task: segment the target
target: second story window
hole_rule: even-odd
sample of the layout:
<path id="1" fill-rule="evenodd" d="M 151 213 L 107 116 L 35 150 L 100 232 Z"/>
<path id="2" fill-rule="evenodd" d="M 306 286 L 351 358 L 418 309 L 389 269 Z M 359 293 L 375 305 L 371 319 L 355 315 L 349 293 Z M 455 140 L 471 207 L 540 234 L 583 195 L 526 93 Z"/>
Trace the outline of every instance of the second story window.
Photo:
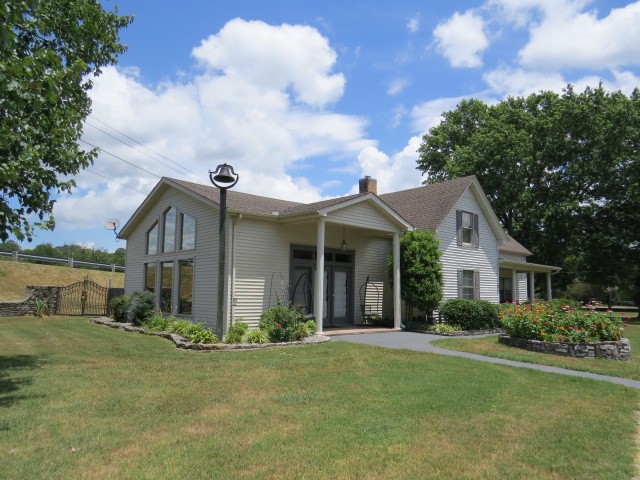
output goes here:
<path id="1" fill-rule="evenodd" d="M 157 221 L 147 233 L 147 246 L 146 251 L 147 255 L 154 255 L 157 253 L 158 241 L 158 224 Z"/>
<path id="2" fill-rule="evenodd" d="M 187 214 L 182 213 L 180 216 L 181 217 L 181 221 L 180 250 L 190 250 L 195 248 L 196 221 L 195 218 Z"/>
<path id="3" fill-rule="evenodd" d="M 463 245 L 477 247 L 479 246 L 479 215 L 470 212 L 458 210 L 456 213 L 456 224 L 457 241 L 458 245 Z"/>

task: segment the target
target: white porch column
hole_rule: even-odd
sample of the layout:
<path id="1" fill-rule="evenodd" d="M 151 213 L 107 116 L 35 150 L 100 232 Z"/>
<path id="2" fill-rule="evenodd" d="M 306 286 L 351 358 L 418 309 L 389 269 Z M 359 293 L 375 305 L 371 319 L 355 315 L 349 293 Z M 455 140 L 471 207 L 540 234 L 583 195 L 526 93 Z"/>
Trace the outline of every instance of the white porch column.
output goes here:
<path id="1" fill-rule="evenodd" d="M 518 303 L 519 299 L 518 284 L 517 271 L 514 269 L 512 269 L 511 277 L 512 295 L 512 303 Z"/>
<path id="2" fill-rule="evenodd" d="M 401 296 L 400 273 L 400 237 L 399 233 L 394 233 L 393 236 L 393 312 L 394 328 L 399 329 L 401 324 Z"/>
<path id="3" fill-rule="evenodd" d="M 324 260 L 325 238 L 325 219 L 321 218 L 318 223 L 317 228 L 317 252 L 316 275 L 314 302 L 314 314 L 317 326 L 317 332 L 322 334 L 323 328 L 323 317 L 324 295 Z"/>
<path id="4" fill-rule="evenodd" d="M 535 302 L 535 293 L 534 276 L 534 272 L 530 271 L 529 273 L 528 271 L 528 280 L 529 278 L 528 284 L 528 288 L 529 292 L 528 293 L 529 299 L 531 302 Z"/>
<path id="5" fill-rule="evenodd" d="M 547 300 L 550 301 L 552 300 L 551 278 L 551 273 L 547 271 L 546 276 L 546 286 L 547 296 Z"/>

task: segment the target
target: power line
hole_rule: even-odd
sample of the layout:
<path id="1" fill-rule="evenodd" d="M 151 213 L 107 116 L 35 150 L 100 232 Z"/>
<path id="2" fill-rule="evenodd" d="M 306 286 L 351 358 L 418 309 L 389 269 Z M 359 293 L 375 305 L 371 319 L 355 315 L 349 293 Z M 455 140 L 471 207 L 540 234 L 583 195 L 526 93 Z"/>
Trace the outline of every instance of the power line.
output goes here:
<path id="1" fill-rule="evenodd" d="M 153 160 L 178 173 L 181 175 L 185 175 L 185 173 L 164 162 L 161 161 L 149 154 L 133 146 L 119 138 L 100 128 L 86 121 L 85 124 L 92 127 L 110 137 L 118 141 L 131 148 L 137 152 L 144 155 Z M 188 169 L 181 167 L 184 170 L 188 172 Z"/>
<path id="2" fill-rule="evenodd" d="M 106 176 L 91 170 L 87 169 L 85 171 L 101 177 L 110 181 L 116 183 L 133 190 L 143 194 L 148 195 L 148 192 L 145 192 L 136 188 L 119 181 Z"/>
<path id="3" fill-rule="evenodd" d="M 112 156 L 115 158 L 120 160 L 153 176 L 160 179 L 161 177 L 158 175 L 135 164 L 124 159 L 93 144 L 82 139 L 80 139 L 80 141 L 94 148 L 96 148 L 102 152 Z"/>
<path id="4" fill-rule="evenodd" d="M 135 143 L 157 155 L 187 172 L 208 182 L 208 179 L 194 172 L 174 161 L 162 154 L 152 149 L 138 141 L 121 131 L 115 128 L 103 121 L 92 115 L 89 115 L 89 117 L 116 132 Z M 113 136 L 93 125 L 89 124 L 91 126 L 99 130 L 129 146 L 137 151 L 139 151 L 132 146 L 121 140 Z M 165 164 L 156 159 L 153 159 L 160 163 Z"/>

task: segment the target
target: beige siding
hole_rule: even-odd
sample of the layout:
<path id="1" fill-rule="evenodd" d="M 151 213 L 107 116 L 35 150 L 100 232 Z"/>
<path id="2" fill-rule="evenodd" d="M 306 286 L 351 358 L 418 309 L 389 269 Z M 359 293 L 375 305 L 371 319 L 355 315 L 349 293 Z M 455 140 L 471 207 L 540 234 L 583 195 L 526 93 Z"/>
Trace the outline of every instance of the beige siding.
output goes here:
<path id="1" fill-rule="evenodd" d="M 277 302 L 278 298 L 287 301 L 289 292 L 290 253 L 291 245 L 316 246 L 317 223 L 308 223 L 300 225 L 284 225 L 274 222 L 246 218 L 238 221 L 236 227 L 236 257 L 233 316 L 234 320 L 243 320 L 251 326 L 257 326 L 261 313 Z M 372 236 L 348 226 L 345 235 L 349 249 L 355 252 L 355 269 L 352 290 L 354 301 L 354 315 L 356 323 L 360 323 L 361 319 L 359 290 L 368 275 L 372 281 L 381 281 L 385 282 L 384 303 L 384 311 L 387 316 L 392 316 L 392 295 L 388 285 L 385 268 L 386 257 L 391 251 L 391 239 Z M 326 248 L 339 250 L 342 240 L 343 230 L 341 225 L 328 223 L 326 227 Z"/>
<path id="2" fill-rule="evenodd" d="M 378 209 L 369 202 L 363 202 L 331 212 L 328 215 L 329 220 L 350 225 L 354 227 L 359 227 L 392 232 L 398 229 L 396 225 Z"/>
<path id="3" fill-rule="evenodd" d="M 520 262 L 526 262 L 527 255 L 521 255 L 513 253 L 499 252 L 499 255 L 500 259 L 509 260 Z"/>
<path id="4" fill-rule="evenodd" d="M 527 274 L 523 272 L 516 272 L 517 282 L 517 300 L 522 301 L 527 301 Z M 506 278 L 511 279 L 513 273 L 511 269 L 500 269 L 500 278 Z"/>
<path id="5" fill-rule="evenodd" d="M 177 306 L 178 288 L 177 262 L 181 259 L 194 259 L 194 277 L 193 316 L 186 317 L 195 321 L 204 322 L 213 328 L 216 322 L 217 302 L 217 279 L 218 265 L 217 261 L 218 239 L 218 210 L 174 189 L 168 189 L 162 192 L 146 214 L 138 223 L 127 240 L 127 249 L 125 281 L 125 293 L 130 294 L 144 289 L 144 264 L 150 262 L 174 261 L 173 306 Z M 179 251 L 146 255 L 146 233 L 157 220 L 160 226 L 159 233 L 162 239 L 162 217 L 165 210 L 171 206 L 175 207 L 178 214 L 183 213 L 189 214 L 196 219 L 196 249 L 187 251 Z M 176 232 L 176 248 L 178 245 L 177 230 Z M 180 222 L 176 221 L 176 231 Z M 160 240 L 157 248 L 161 248 Z"/>
<path id="6" fill-rule="evenodd" d="M 473 194 L 468 189 L 460 198 L 453 209 L 448 214 L 436 232 L 440 242 L 440 248 L 443 252 L 441 259 L 443 265 L 444 281 L 444 299 L 458 298 L 457 283 L 457 270 L 480 270 L 480 298 L 496 303 L 499 301 L 498 294 L 498 277 L 499 273 L 498 260 L 498 248 L 496 239 Z M 457 245 L 456 232 L 456 210 L 463 210 L 479 215 L 479 237 L 480 241 L 479 248 Z"/>

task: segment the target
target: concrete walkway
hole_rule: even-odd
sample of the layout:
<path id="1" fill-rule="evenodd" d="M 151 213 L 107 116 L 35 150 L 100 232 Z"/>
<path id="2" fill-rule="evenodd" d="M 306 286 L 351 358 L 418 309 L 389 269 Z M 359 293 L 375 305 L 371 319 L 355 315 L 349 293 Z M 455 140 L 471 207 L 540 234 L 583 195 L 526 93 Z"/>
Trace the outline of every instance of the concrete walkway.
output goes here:
<path id="1" fill-rule="evenodd" d="M 333 335 L 331 340 L 341 340 L 349 342 L 396 349 L 404 349 L 465 358 L 484 362 L 536 370 L 540 371 L 609 382 L 633 388 L 640 389 L 640 381 L 624 378 L 579 371 L 556 367 L 509 360 L 450 350 L 430 345 L 431 341 L 451 337 L 400 331 L 385 333 L 371 333 L 355 335 Z M 464 338 L 478 338 L 488 335 L 477 335 Z"/>

